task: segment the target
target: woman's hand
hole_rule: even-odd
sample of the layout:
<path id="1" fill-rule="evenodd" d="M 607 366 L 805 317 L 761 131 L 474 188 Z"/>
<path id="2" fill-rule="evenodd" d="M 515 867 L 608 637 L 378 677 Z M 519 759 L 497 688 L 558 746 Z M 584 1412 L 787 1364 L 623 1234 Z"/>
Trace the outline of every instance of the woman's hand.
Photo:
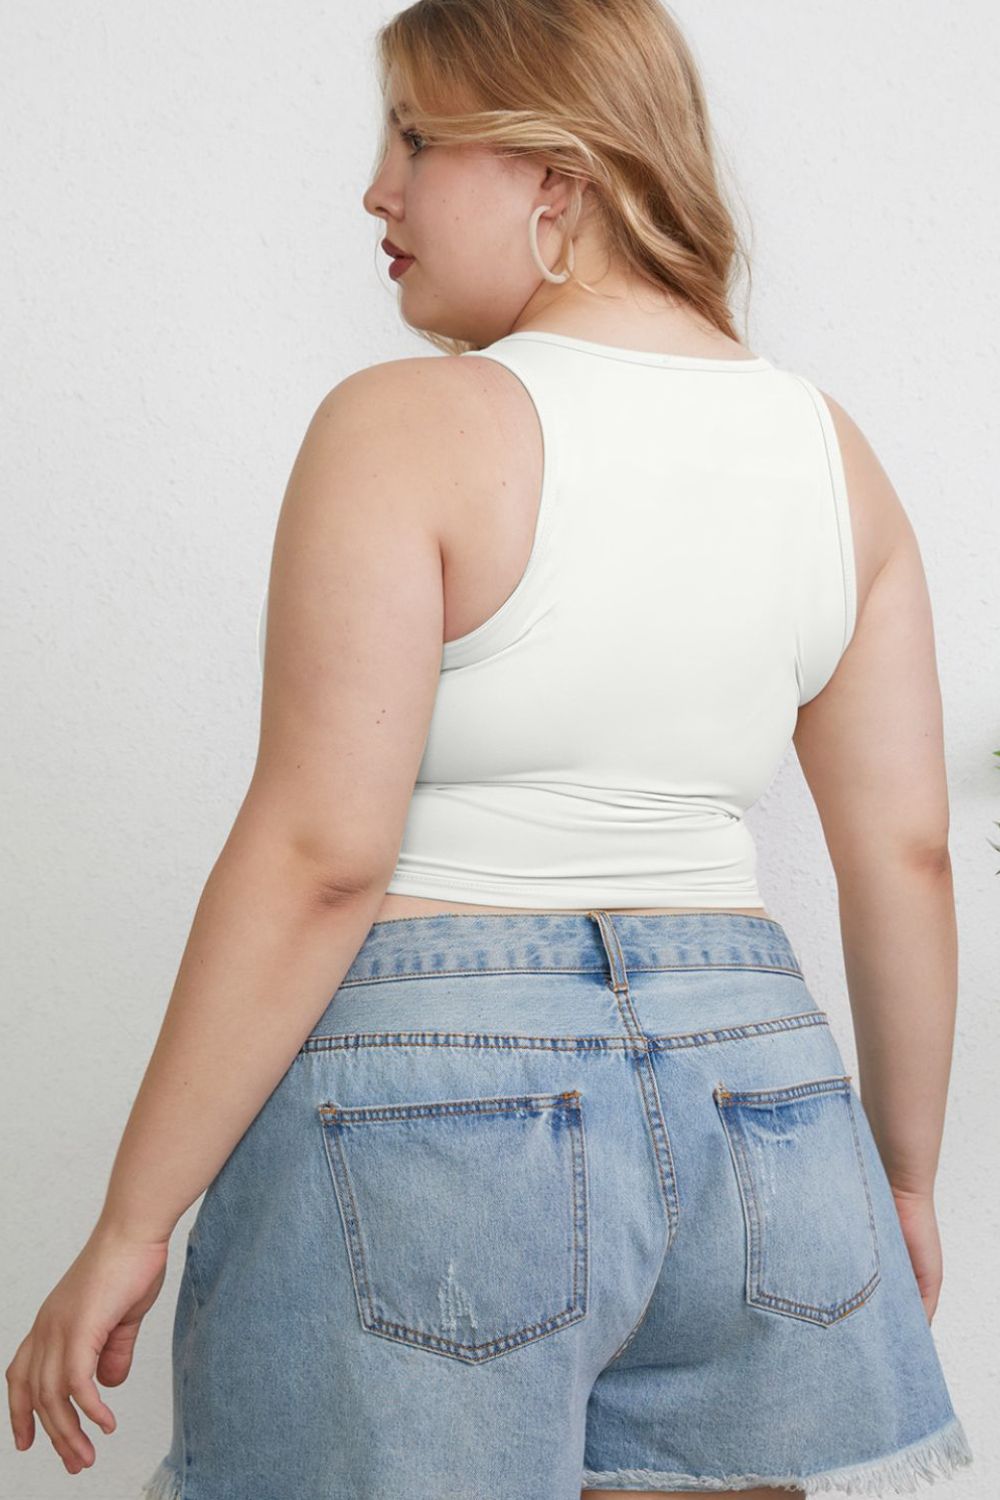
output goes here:
<path id="1" fill-rule="evenodd" d="M 943 1275 L 943 1258 L 935 1207 L 932 1194 L 909 1192 L 893 1187 L 893 1195 L 899 1219 L 928 1320 L 931 1324 L 939 1299 Z"/>
<path id="2" fill-rule="evenodd" d="M 115 1430 L 116 1418 L 97 1390 L 94 1377 L 104 1385 L 119 1386 L 129 1373 L 140 1322 L 159 1294 L 165 1275 L 169 1243 L 129 1239 L 99 1223 L 78 1256 L 42 1304 L 6 1372 L 11 1424 L 17 1448 L 28 1449 L 34 1438 L 34 1410 L 68 1471 L 74 1475 L 94 1463 L 96 1452 L 69 1397 L 107 1434 Z"/>

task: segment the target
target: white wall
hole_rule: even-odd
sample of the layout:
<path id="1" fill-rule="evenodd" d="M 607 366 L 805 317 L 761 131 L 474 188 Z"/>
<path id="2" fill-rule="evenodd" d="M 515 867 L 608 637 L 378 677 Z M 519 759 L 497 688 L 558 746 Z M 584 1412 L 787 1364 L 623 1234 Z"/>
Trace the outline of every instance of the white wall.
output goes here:
<path id="1" fill-rule="evenodd" d="M 257 615 L 280 497 L 308 419 L 324 392 L 357 366 L 432 350 L 400 325 L 375 223 L 360 206 L 376 146 L 372 32 L 395 6 L 286 3 L 63 4 L 37 0 L 0 11 L 3 235 L 0 240 L 3 683 L 3 991 L 7 1040 L 0 1078 L 5 1167 L 0 1315 L 4 1365 L 94 1224 L 118 1139 L 159 1026 L 202 884 L 227 835 L 253 767 L 258 711 Z M 953 1395 L 978 1457 L 947 1493 L 985 1497 L 999 1484 L 995 1278 L 984 1266 L 997 1241 L 998 855 L 987 845 L 999 813 L 997 685 L 997 208 L 985 176 L 996 167 L 998 11 L 979 0 L 947 8 L 926 0 L 757 1 L 753 6 L 683 0 L 674 7 L 701 60 L 716 122 L 755 232 L 750 345 L 828 389 L 862 423 L 909 510 L 921 542 L 934 604 L 946 719 L 962 967 L 952 1098 L 937 1190 L 947 1273 L 934 1331 Z M 792 751 L 752 818 L 765 901 L 786 926 L 854 1067 L 831 867 Z M 166 1285 L 144 1324 L 129 1381 L 106 1393 L 120 1426 L 110 1439 L 92 1427 L 98 1462 L 73 1480 L 75 1494 L 130 1500 L 169 1444 L 169 1339 L 182 1241 L 195 1207 L 179 1225 Z M 0 1443 L 0 1500 L 58 1500 L 70 1481 L 39 1422 L 28 1455 Z"/>

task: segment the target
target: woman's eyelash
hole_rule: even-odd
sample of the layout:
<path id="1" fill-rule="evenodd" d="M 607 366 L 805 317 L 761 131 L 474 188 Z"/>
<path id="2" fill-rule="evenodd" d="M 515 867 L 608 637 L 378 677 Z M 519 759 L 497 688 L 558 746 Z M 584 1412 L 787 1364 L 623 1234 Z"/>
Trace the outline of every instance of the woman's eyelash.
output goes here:
<path id="1" fill-rule="evenodd" d="M 419 132 L 411 128 L 399 131 L 402 137 L 407 142 L 412 144 L 414 138 L 424 144 L 417 146 L 410 154 L 416 156 L 426 143 L 425 138 L 421 136 Z"/>

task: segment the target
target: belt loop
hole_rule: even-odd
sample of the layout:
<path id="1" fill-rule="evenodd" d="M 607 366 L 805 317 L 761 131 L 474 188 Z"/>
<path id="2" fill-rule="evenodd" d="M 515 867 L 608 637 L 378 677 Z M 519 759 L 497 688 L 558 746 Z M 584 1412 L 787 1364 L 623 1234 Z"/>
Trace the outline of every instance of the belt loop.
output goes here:
<path id="1" fill-rule="evenodd" d="M 628 990 L 628 976 L 623 953 L 610 911 L 604 909 L 588 911 L 587 915 L 596 921 L 609 966 L 611 987 L 616 992 Z"/>

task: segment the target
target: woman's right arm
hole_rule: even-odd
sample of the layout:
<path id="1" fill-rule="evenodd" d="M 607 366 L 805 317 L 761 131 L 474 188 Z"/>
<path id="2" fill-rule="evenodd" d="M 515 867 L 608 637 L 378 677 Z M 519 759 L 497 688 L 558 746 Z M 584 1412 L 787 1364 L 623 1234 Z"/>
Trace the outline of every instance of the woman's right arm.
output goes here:
<path id="1" fill-rule="evenodd" d="M 928 1225 L 919 1205 L 931 1202 L 942 1137 L 951 1064 L 957 996 L 957 931 L 949 847 L 949 812 L 942 711 L 929 592 L 916 536 L 892 485 L 859 427 L 827 396 L 843 455 L 856 548 L 859 611 L 853 638 L 827 686 L 800 709 L 793 743 L 820 818 L 837 881 L 844 959 L 858 1059 L 860 1096 L 904 1222 L 911 1205 L 916 1221 Z M 907 1238 L 923 1290 L 934 1278 L 935 1230 L 927 1229 L 923 1248 Z"/>

